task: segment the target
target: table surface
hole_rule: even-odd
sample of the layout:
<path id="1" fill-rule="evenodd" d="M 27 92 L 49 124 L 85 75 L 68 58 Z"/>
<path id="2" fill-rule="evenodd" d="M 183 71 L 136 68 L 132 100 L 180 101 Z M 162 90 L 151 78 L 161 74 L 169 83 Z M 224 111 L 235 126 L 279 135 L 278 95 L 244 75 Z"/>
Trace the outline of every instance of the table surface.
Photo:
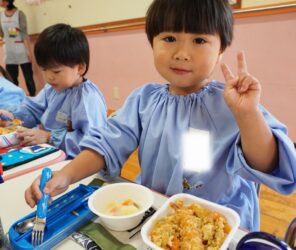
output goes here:
<path id="1" fill-rule="evenodd" d="M 41 170 L 38 170 L 19 177 L 12 179 L 4 184 L 0 185 L 0 195 L 2 202 L 1 201 L 0 211 L 1 219 L 4 232 L 8 232 L 11 225 L 16 221 L 34 211 L 37 208 L 31 209 L 26 203 L 24 197 L 24 191 L 41 172 Z M 72 250 L 79 249 L 84 249 L 68 237 L 57 245 L 54 249 Z M 120 240 L 125 243 L 129 243 L 136 246 L 137 249 L 147 249 L 147 247 L 142 243 L 140 233 L 137 236 L 133 238 L 133 242 L 129 242 L 128 237 L 124 241 L 124 237 L 120 237 Z M 157 210 L 166 200 L 168 198 L 160 194 L 154 192 L 154 206 Z M 230 249 L 235 249 L 235 246 L 239 239 L 247 233 L 240 229 L 236 233 L 234 239 L 229 248 Z M 68 191 L 75 188 L 80 184 L 87 184 L 91 182 L 97 175 L 92 176 L 88 177 L 77 183 L 71 185 Z M 63 161 L 49 166 L 53 171 L 58 170 L 64 166 L 70 161 Z M 118 238 L 118 232 L 111 232 L 114 236 Z"/>

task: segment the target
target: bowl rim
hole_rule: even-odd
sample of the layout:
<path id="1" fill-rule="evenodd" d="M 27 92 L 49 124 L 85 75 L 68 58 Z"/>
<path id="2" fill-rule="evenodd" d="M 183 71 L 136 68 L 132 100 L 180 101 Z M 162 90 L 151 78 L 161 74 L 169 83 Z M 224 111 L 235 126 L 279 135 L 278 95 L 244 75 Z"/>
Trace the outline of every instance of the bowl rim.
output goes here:
<path id="1" fill-rule="evenodd" d="M 126 219 L 135 217 L 139 215 L 141 215 L 146 211 L 152 206 L 154 202 L 154 198 L 153 191 L 145 186 L 135 183 L 121 182 L 123 183 L 118 183 L 108 184 L 101 187 L 92 194 L 91 195 L 88 200 L 88 206 L 91 211 L 100 217 L 104 218 L 105 219 Z M 103 192 L 104 190 L 109 189 L 115 186 L 131 186 L 140 188 L 146 192 L 146 196 L 148 195 L 149 196 L 145 198 L 150 198 L 150 202 L 145 206 L 141 207 L 141 209 L 135 213 L 133 213 L 129 215 L 118 216 L 108 215 L 104 213 L 102 213 L 94 209 L 93 204 L 94 197 L 95 197 L 97 193 Z"/>
<path id="2" fill-rule="evenodd" d="M 2 149 L 3 148 L 8 148 L 12 146 L 18 145 L 20 141 L 19 140 L 16 135 L 16 131 L 12 132 L 6 134 L 0 135 L 1 143 L 3 144 L 0 144 L 0 148 Z M 9 141 L 8 144 L 6 140 L 7 140 L 12 140 L 14 141 Z"/>
<path id="3" fill-rule="evenodd" d="M 190 202 L 195 202 L 202 206 L 208 205 L 214 209 L 206 208 L 212 211 L 216 211 L 226 217 L 227 221 L 234 220 L 233 225 L 230 225 L 231 229 L 219 249 L 227 249 L 227 247 L 230 243 L 239 227 L 240 223 L 240 217 L 238 213 L 234 210 L 228 207 L 222 205 L 190 194 L 184 193 L 181 193 L 170 196 L 163 204 L 152 216 L 143 226 L 141 230 L 141 235 L 143 242 L 154 249 L 158 250 L 163 249 L 152 242 L 149 234 L 156 220 L 161 219 L 169 214 L 162 215 L 163 212 L 169 208 L 169 204 L 176 201 L 180 199 L 187 200 Z M 228 212 L 228 217 L 224 214 Z M 222 213 L 221 211 L 226 212 Z"/>

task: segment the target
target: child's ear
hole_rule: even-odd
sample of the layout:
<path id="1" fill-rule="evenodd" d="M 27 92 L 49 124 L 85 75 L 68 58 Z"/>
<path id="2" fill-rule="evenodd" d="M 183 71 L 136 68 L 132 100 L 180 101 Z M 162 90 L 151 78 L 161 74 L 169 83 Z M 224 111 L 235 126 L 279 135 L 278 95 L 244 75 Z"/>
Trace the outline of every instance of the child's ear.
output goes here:
<path id="1" fill-rule="evenodd" d="M 83 75 L 85 73 L 86 69 L 86 65 L 84 64 L 79 64 L 78 67 L 78 71 L 79 75 Z"/>

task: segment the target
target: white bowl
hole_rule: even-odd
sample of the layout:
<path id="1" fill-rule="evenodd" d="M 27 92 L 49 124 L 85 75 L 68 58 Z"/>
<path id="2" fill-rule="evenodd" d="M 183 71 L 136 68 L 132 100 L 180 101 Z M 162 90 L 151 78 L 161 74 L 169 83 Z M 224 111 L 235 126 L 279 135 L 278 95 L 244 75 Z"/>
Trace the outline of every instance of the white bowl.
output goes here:
<path id="1" fill-rule="evenodd" d="M 146 245 L 155 250 L 163 250 L 151 241 L 150 236 L 150 232 L 157 220 L 166 216 L 170 214 L 172 210 L 169 205 L 171 202 L 175 202 L 178 200 L 183 200 L 185 205 L 190 205 L 188 204 L 196 203 L 207 209 L 211 211 L 215 211 L 222 215 L 224 215 L 228 223 L 231 228 L 231 230 L 225 239 L 224 242 L 220 248 L 220 250 L 226 250 L 239 226 L 240 222 L 240 218 L 238 214 L 234 210 L 203 199 L 197 197 L 189 194 L 185 194 L 181 193 L 183 194 L 178 194 L 171 197 L 167 200 L 163 206 L 158 210 L 156 212 L 142 228 L 141 233 L 142 238 Z"/>
<path id="2" fill-rule="evenodd" d="M 13 146 L 19 144 L 20 141 L 19 140 L 17 137 L 16 132 L 11 132 L 13 133 L 3 134 L 5 135 L 0 135 L 0 148 L 5 148 Z"/>
<path id="3" fill-rule="evenodd" d="M 90 196 L 88 201 L 88 205 L 91 211 L 100 217 L 101 220 L 109 229 L 117 231 L 125 231 L 134 227 L 141 221 L 144 215 L 145 211 L 149 209 L 153 205 L 154 197 L 152 191 L 144 186 L 132 183 L 115 183 L 117 184 L 112 184 L 101 187 Z M 121 202 L 128 199 L 131 199 L 140 206 L 139 210 L 133 214 L 122 216 L 115 216 L 107 214 L 107 208 L 109 203 L 116 202 L 122 203 Z"/>

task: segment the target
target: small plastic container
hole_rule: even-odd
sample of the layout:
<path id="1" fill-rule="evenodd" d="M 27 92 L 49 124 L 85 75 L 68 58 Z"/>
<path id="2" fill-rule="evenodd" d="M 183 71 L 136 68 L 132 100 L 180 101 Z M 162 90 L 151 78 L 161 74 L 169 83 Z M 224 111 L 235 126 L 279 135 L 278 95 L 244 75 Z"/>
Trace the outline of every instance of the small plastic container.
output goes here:
<path id="1" fill-rule="evenodd" d="M 169 198 L 161 208 L 156 211 L 156 212 L 142 228 L 141 233 L 142 238 L 146 245 L 155 250 L 161 250 L 163 249 L 153 243 L 150 238 L 150 233 L 156 221 L 170 214 L 171 210 L 169 204 L 178 200 L 183 200 L 185 206 L 194 203 L 196 203 L 200 205 L 204 208 L 218 213 L 225 216 L 229 225 L 231 228 L 231 230 L 225 239 L 219 250 L 226 250 L 239 226 L 240 222 L 240 218 L 238 214 L 234 210 L 203 199 L 197 197 L 189 194 L 185 194 L 181 193 L 183 194 L 178 194 L 173 196 Z"/>
<path id="2" fill-rule="evenodd" d="M 18 145 L 20 141 L 17 137 L 16 132 L 12 132 L 7 134 L 1 135 L 0 136 L 0 148 L 5 148 L 13 146 Z"/>

